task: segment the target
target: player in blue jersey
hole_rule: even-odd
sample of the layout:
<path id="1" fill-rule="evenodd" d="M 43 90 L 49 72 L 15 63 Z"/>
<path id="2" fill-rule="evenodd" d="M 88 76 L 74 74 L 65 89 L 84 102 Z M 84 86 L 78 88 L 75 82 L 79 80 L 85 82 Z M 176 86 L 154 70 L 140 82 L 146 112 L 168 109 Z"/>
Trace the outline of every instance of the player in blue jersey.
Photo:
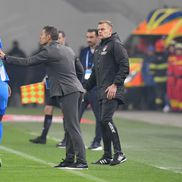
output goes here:
<path id="1" fill-rule="evenodd" d="M 9 80 L 9 79 L 4 66 L 2 60 L 0 60 L 0 142 L 1 144 L 2 136 L 3 132 L 2 119 L 5 113 L 8 101 L 8 97 L 10 92 L 8 91 L 10 91 L 9 87 L 7 83 Z M 0 160 L 0 168 L 2 164 L 1 162 L 1 158 Z M 0 49 L 2 48 L 1 44 L 1 40 L 0 43 Z"/>

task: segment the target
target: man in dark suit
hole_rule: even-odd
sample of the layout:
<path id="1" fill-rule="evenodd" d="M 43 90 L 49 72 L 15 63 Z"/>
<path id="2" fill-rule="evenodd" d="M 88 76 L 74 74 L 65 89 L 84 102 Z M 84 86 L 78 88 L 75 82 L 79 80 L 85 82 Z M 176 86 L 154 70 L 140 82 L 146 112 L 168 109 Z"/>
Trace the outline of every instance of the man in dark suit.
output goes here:
<path id="1" fill-rule="evenodd" d="M 80 119 L 87 108 L 89 104 L 90 105 L 95 117 L 96 121 L 95 132 L 95 136 L 91 144 L 91 145 L 87 148 L 95 151 L 102 150 L 101 141 L 102 136 L 101 131 L 100 121 L 99 116 L 99 104 L 97 96 L 97 88 L 95 87 L 88 92 L 84 95 L 84 99 L 82 101 L 80 109 Z M 84 76 L 82 82 L 83 86 L 86 83 L 90 76 L 92 71 L 92 68 L 94 64 L 93 62 L 94 52 L 98 42 L 98 33 L 97 29 L 88 29 L 86 34 L 86 38 L 88 46 L 82 49 L 80 53 L 80 59 L 82 66 L 83 64 L 84 72 Z"/>
<path id="2" fill-rule="evenodd" d="M 39 53 L 33 56 L 26 58 L 20 58 L 9 56 L 4 54 L 4 52 L 0 51 L 0 58 L 5 60 L 9 64 L 13 64 L 25 66 L 32 66 L 41 64 L 45 64 L 46 71 L 50 81 L 50 96 L 58 102 L 62 104 L 62 109 L 64 117 L 65 125 L 65 129 L 67 137 L 66 150 L 66 157 L 60 164 L 54 167 L 66 168 L 81 169 L 89 168 L 86 161 L 85 146 L 81 135 L 79 119 L 78 115 L 79 99 L 84 90 L 81 84 L 76 75 L 75 66 L 75 57 L 68 47 L 61 45 L 57 42 L 58 38 L 58 32 L 56 28 L 49 26 L 43 27 L 40 37 L 40 44 L 43 46 Z M 76 156 L 76 162 L 74 162 L 75 154 Z"/>
<path id="3" fill-rule="evenodd" d="M 61 108 L 60 103 L 56 102 L 54 98 L 53 100 L 50 96 L 49 89 L 49 80 L 47 74 L 42 81 L 45 83 L 46 89 L 45 93 L 46 95 L 46 104 L 44 110 L 44 119 L 43 128 L 40 136 L 37 137 L 29 140 L 31 142 L 37 144 L 46 144 L 48 132 L 50 128 L 52 123 L 54 107 L 56 107 Z M 79 59 L 77 57 L 75 60 L 75 68 L 78 79 L 81 81 L 84 71 L 83 67 Z M 59 30 L 58 33 L 58 43 L 59 43 L 68 47 L 73 54 L 75 54 L 73 50 L 66 43 L 66 35 L 64 32 L 64 31 Z M 60 148 L 65 148 L 66 146 L 66 134 L 64 134 L 64 139 L 59 143 L 56 146 Z M 64 121 L 63 124 L 64 126 Z"/>

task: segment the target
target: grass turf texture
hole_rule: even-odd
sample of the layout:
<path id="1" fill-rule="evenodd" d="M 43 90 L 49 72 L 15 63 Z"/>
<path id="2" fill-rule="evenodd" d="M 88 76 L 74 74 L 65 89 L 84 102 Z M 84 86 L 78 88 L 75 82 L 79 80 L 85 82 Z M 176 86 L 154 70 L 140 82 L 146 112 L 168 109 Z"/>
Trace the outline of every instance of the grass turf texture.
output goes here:
<path id="1" fill-rule="evenodd" d="M 102 152 L 87 150 L 87 158 L 89 166 L 89 170 L 81 171 L 71 171 L 55 169 L 51 167 L 53 164 L 57 164 L 65 155 L 65 150 L 56 148 L 55 146 L 57 142 L 55 139 L 62 139 L 63 135 L 63 129 L 62 124 L 54 123 L 51 128 L 49 134 L 49 138 L 46 145 L 37 145 L 29 143 L 28 140 L 35 137 L 32 133 L 36 134 L 40 134 L 42 123 L 4 123 L 4 134 L 2 146 L 6 149 L 0 148 L 0 157 L 4 163 L 0 171 L 0 182 L 48 182 L 52 181 L 75 182 L 92 182 L 90 181 L 106 182 L 182 182 L 182 137 L 181 128 L 157 125 L 149 124 L 116 118 L 115 119 L 115 124 L 117 125 L 122 141 L 122 147 L 128 159 L 125 163 L 113 167 L 107 166 L 92 165 L 90 163 L 98 159 L 102 154 Z M 86 145 L 88 146 L 93 138 L 94 129 L 95 125 L 89 124 L 82 124 L 82 131 Z M 42 108 L 36 109 L 9 109 L 7 113 L 42 114 Z M 84 116 L 85 118 L 94 119 L 94 118 L 91 112 L 87 112 Z M 59 111 L 55 110 L 55 115 L 59 114 Z"/>

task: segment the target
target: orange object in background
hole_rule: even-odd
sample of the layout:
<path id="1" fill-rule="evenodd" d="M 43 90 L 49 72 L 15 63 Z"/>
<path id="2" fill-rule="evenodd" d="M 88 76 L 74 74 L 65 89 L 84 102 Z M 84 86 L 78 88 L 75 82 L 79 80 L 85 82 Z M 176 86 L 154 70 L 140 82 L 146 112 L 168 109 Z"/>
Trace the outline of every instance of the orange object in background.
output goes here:
<path id="1" fill-rule="evenodd" d="M 142 73 L 141 72 L 143 61 L 143 59 L 141 58 L 131 58 L 129 59 L 130 67 L 130 72 L 125 81 L 125 87 L 138 87 L 143 86 L 144 83 L 143 82 Z"/>
<path id="2" fill-rule="evenodd" d="M 178 8 L 164 8 L 160 9 L 157 9 L 151 12 L 145 20 L 137 26 L 137 28 L 131 33 L 134 35 L 149 35 L 149 36 L 153 35 L 157 35 L 166 36 L 165 43 L 167 46 L 170 42 L 170 41 L 177 37 L 181 37 L 182 35 L 182 10 Z"/>
<path id="3" fill-rule="evenodd" d="M 176 8 L 163 8 L 161 9 L 157 9 L 153 11 L 148 14 L 147 18 L 136 27 L 125 43 L 128 52 L 130 63 L 130 75 L 126 78 L 125 85 L 127 87 L 140 87 L 144 86 L 142 76 L 141 69 L 143 61 L 135 61 L 141 59 L 145 56 L 147 46 L 151 45 L 155 46 L 156 52 L 163 52 L 164 50 L 169 44 L 173 39 L 178 39 L 180 38 L 179 42 L 181 42 L 182 32 L 182 9 Z"/>
<path id="4" fill-rule="evenodd" d="M 33 104 L 31 103 L 40 104 L 44 104 L 45 98 L 45 86 L 43 82 L 41 82 L 37 83 L 28 85 L 25 85 L 20 87 L 21 93 L 21 103 L 24 104 Z"/>

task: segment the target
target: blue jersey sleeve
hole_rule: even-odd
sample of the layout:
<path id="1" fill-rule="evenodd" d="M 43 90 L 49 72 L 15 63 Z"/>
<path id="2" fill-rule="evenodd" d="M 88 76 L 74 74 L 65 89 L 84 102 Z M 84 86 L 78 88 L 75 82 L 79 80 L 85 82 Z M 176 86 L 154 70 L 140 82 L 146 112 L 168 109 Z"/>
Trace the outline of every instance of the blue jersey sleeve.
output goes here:
<path id="1" fill-rule="evenodd" d="M 9 81 L 9 78 L 5 68 L 3 64 L 3 62 L 4 61 L 0 60 L 0 81 L 5 81 L 5 82 Z"/>

